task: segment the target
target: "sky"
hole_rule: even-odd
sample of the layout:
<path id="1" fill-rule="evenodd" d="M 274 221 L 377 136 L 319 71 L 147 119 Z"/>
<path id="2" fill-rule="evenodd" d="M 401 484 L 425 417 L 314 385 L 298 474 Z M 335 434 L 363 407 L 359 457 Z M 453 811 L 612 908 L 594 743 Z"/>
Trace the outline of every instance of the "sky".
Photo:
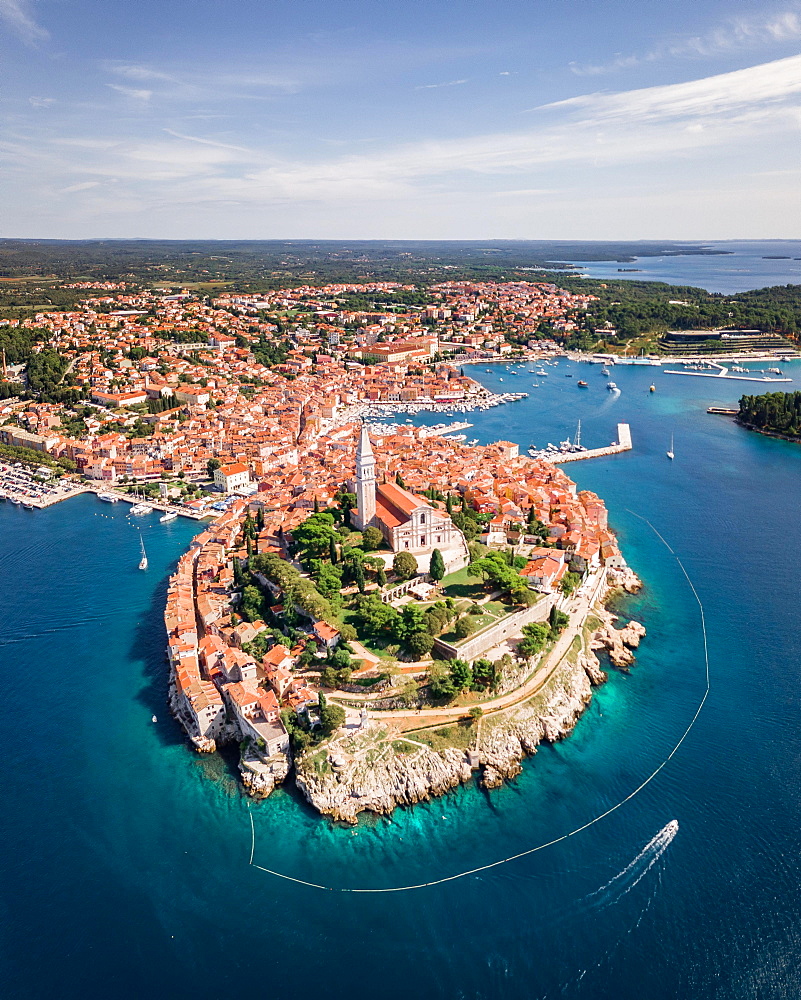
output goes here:
<path id="1" fill-rule="evenodd" d="M 50 0 L 0 0 L 0 237 L 36 238 L 313 239 L 713 239 L 801 238 L 801 2 L 723 2 L 712 0 L 418 0 Z"/>

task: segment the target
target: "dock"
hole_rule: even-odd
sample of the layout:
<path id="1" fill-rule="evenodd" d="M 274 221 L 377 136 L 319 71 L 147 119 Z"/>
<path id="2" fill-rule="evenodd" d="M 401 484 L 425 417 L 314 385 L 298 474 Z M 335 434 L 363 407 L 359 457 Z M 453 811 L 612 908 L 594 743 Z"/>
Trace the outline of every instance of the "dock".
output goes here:
<path id="1" fill-rule="evenodd" d="M 735 408 L 730 408 L 710 406 L 707 409 L 706 413 L 730 416 L 736 416 L 739 412 L 739 410 Z"/>
<path id="2" fill-rule="evenodd" d="M 791 378 L 784 376 L 775 377 L 763 376 L 759 377 L 751 375 L 737 374 L 729 374 L 729 369 L 710 360 L 709 365 L 718 370 L 713 372 L 705 371 L 671 370 L 664 370 L 662 374 L 702 377 L 718 379 L 734 380 L 764 383 L 780 383 L 793 382 Z"/>
<path id="3" fill-rule="evenodd" d="M 606 447 L 562 454 L 557 454 L 546 460 L 554 464 L 560 464 L 613 455 L 632 450 L 632 443 L 630 427 L 629 423 L 619 423 L 617 427 L 618 441 Z"/>

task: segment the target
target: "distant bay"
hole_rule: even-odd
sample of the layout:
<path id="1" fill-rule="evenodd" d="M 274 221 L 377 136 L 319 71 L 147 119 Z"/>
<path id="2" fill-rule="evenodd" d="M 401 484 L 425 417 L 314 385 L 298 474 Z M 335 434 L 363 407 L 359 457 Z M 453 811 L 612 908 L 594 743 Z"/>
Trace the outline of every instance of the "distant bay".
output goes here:
<path id="1" fill-rule="evenodd" d="M 731 294 L 769 286 L 801 283 L 801 240 L 769 241 L 717 241 L 699 244 L 702 248 L 717 252 L 712 254 L 693 254 L 677 255 L 669 252 L 662 256 L 638 256 L 633 262 L 619 261 L 564 261 L 575 265 L 576 272 L 595 278 L 613 280 L 659 281 L 671 284 L 699 287 L 711 292 Z"/>

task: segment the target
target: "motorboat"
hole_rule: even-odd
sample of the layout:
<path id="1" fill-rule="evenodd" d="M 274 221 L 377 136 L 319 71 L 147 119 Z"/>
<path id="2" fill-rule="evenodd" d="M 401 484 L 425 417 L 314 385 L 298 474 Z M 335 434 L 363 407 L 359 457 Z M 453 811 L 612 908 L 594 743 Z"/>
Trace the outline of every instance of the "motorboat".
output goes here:
<path id="1" fill-rule="evenodd" d="M 179 516 L 176 511 L 171 510 L 164 513 L 159 519 L 161 523 L 168 522 L 175 519 Z"/>
<path id="2" fill-rule="evenodd" d="M 584 380 L 580 380 L 577 382 L 577 386 L 581 388 L 586 388 L 588 387 L 588 383 Z"/>
<path id="3" fill-rule="evenodd" d="M 614 392 L 621 392 L 615 382 L 611 381 L 607 383 L 607 390 Z"/>
<path id="4" fill-rule="evenodd" d="M 130 514 L 135 515 L 143 515 L 147 514 L 152 513 L 153 508 L 149 505 L 144 503 L 137 503 L 130 509 Z"/>

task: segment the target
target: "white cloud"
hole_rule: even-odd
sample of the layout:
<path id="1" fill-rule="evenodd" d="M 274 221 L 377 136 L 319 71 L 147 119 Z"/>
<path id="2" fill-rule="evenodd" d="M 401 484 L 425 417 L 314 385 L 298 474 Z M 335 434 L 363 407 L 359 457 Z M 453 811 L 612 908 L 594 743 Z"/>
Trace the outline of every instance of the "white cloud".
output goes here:
<path id="1" fill-rule="evenodd" d="M 661 43 L 649 52 L 642 54 L 617 54 L 609 61 L 599 64 L 588 64 L 570 63 L 570 70 L 578 76 L 600 75 L 636 67 L 665 58 L 700 57 L 704 58 L 727 55 L 745 51 L 751 51 L 771 44 L 786 44 L 801 39 L 801 4 L 795 3 L 782 11 L 766 12 L 758 17 L 733 17 L 704 33 L 693 36 L 678 37 Z"/>
<path id="2" fill-rule="evenodd" d="M 29 104 L 35 108 L 46 108 L 51 106 L 55 103 L 55 99 L 51 98 L 46 98 L 35 96 L 28 97 Z"/>
<path id="3" fill-rule="evenodd" d="M 659 86 L 612 94 L 598 93 L 582 95 L 531 110 L 546 108 L 576 109 L 591 114 L 595 122 L 617 119 L 650 119 L 694 115 L 714 115 L 750 106 L 775 104 L 801 92 L 801 55 L 788 58 L 744 69 L 678 84 Z"/>
<path id="4" fill-rule="evenodd" d="M 87 181 L 85 182 L 77 183 L 61 189 L 59 193 L 64 194 L 76 193 L 91 189 L 99 186 L 101 182 L 97 181 Z"/>
<path id="5" fill-rule="evenodd" d="M 105 65 L 106 69 L 110 72 L 128 79 L 142 81 L 160 81 L 175 82 L 175 77 L 162 71 L 154 69 L 150 67 L 137 64 L 114 62 L 107 62 Z"/>
<path id="6" fill-rule="evenodd" d="M 467 83 L 468 79 L 458 79 L 442 83 L 421 85 L 415 87 L 416 90 L 429 89 L 437 89 L 443 87 L 449 87 L 462 85 Z"/>
<path id="7" fill-rule="evenodd" d="M 45 41 L 49 38 L 49 33 L 35 21 L 28 9 L 28 5 L 25 0 L 0 0 L 0 20 L 4 21 L 26 44 L 33 44 Z"/>
<path id="8" fill-rule="evenodd" d="M 247 153 L 252 152 L 245 147 L 221 142 L 204 138 L 183 134 L 168 128 L 163 128 L 164 132 L 176 138 L 191 142 L 223 149 L 227 149 Z"/>
<path id="9" fill-rule="evenodd" d="M 106 84 L 106 86 L 115 91 L 120 93 L 129 98 L 137 101 L 148 102 L 152 96 L 152 90 L 131 88 L 115 84 Z"/>

